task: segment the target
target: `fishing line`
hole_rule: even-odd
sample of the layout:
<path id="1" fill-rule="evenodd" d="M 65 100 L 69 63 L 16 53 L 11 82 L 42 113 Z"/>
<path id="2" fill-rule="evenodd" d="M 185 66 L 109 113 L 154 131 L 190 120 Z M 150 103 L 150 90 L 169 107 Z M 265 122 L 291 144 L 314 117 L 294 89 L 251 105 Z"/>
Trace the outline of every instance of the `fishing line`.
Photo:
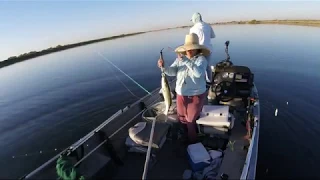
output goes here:
<path id="1" fill-rule="evenodd" d="M 46 150 L 42 151 L 42 150 L 31 152 L 23 154 L 19 154 L 11 156 L 12 159 L 18 159 L 23 158 L 36 156 L 46 154 L 57 152 L 59 152 L 67 148 L 56 148 L 52 150 Z"/>
<path id="2" fill-rule="evenodd" d="M 123 82 L 124 81 L 120 81 L 122 80 L 115 74 L 117 73 L 112 73 L 118 80 L 131 94 L 138 99 L 142 98 L 140 97 L 139 97 L 132 92 Z M 109 70 L 113 72 L 113 71 L 108 65 Z"/>
<path id="3" fill-rule="evenodd" d="M 150 95 L 152 94 L 142 86 L 132 78 L 124 72 L 114 64 L 110 61 L 104 56 L 99 52 L 97 52 L 103 59 L 107 61 L 121 72 L 131 80 L 143 90 Z"/>

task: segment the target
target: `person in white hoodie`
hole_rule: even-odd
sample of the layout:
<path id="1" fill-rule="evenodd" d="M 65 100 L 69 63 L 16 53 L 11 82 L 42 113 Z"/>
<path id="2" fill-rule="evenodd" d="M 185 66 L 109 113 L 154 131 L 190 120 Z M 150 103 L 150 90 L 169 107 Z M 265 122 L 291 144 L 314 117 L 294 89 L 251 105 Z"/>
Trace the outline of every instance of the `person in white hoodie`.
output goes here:
<path id="1" fill-rule="evenodd" d="M 208 65 L 206 71 L 206 77 L 207 83 L 211 85 L 212 83 L 212 72 L 211 68 L 212 64 L 212 57 L 213 47 L 211 43 L 211 38 L 215 38 L 216 36 L 211 25 L 210 25 L 202 20 L 202 17 L 200 13 L 197 12 L 193 14 L 191 21 L 192 21 L 194 25 L 193 26 L 190 30 L 189 34 L 191 34 L 193 33 L 198 35 L 199 40 L 199 44 L 204 46 L 211 51 L 210 56 L 209 54 L 206 58 L 208 62 Z"/>

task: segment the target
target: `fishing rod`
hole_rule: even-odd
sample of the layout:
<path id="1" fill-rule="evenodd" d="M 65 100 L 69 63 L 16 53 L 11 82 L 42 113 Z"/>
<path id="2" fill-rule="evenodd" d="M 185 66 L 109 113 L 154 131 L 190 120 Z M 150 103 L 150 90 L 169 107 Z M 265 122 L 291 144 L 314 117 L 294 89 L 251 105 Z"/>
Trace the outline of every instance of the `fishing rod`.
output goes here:
<path id="1" fill-rule="evenodd" d="M 124 72 L 118 67 L 110 61 L 104 56 L 99 52 L 96 53 L 99 54 L 103 59 L 107 61 L 121 72 L 126 76 L 137 85 L 143 90 L 150 95 L 152 94 L 141 85 L 132 78 L 127 74 Z"/>
<path id="2" fill-rule="evenodd" d="M 143 175 L 142 176 L 142 180 L 145 180 L 146 179 L 149 165 L 151 151 L 152 147 L 154 131 L 155 126 L 155 122 L 159 120 L 158 119 L 161 115 L 161 114 L 157 116 L 153 119 L 152 126 L 149 139 L 147 153 L 145 162 L 144 167 Z M 160 51 L 160 59 L 164 60 L 163 59 L 163 52 L 164 48 L 163 47 Z M 165 68 L 161 67 L 162 74 L 164 74 L 164 69 Z"/>
<path id="3" fill-rule="evenodd" d="M 149 139 L 147 152 L 146 159 L 144 166 L 144 172 L 143 170 L 142 180 L 146 180 L 149 164 L 151 151 L 152 147 L 153 139 L 155 124 L 155 123 L 159 117 L 159 115 L 154 119 L 153 119 L 151 131 Z"/>
<path id="4" fill-rule="evenodd" d="M 160 59 L 164 61 L 163 58 L 163 52 L 164 48 L 163 47 L 160 51 Z M 161 67 L 161 71 L 163 74 L 164 70 L 164 67 Z"/>
<path id="5" fill-rule="evenodd" d="M 149 164 L 151 151 L 153 140 L 154 131 L 155 123 L 157 120 L 159 116 L 155 116 L 157 117 L 153 119 L 152 126 L 149 139 L 147 153 L 145 162 L 144 167 L 143 175 L 142 176 L 142 180 L 145 180 L 147 175 Z M 164 48 L 163 47 L 160 51 L 160 59 L 164 60 L 163 59 L 163 52 L 162 52 Z M 164 69 L 162 66 L 161 69 L 162 73 L 164 73 Z"/>

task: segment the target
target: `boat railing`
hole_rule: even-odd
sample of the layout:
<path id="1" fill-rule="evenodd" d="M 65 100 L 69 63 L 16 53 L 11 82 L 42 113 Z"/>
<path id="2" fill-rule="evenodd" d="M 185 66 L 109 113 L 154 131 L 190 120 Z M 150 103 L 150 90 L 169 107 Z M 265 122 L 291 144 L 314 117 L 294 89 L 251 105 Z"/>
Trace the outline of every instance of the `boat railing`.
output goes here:
<path id="1" fill-rule="evenodd" d="M 90 132 L 86 135 L 58 154 L 46 162 L 30 173 L 19 179 L 26 179 L 30 178 L 35 175 L 40 171 L 45 168 L 49 165 L 55 161 L 63 154 L 68 151 L 75 151 L 93 136 L 94 136 L 96 132 L 97 132 L 104 127 L 113 120 L 124 112 L 123 109 L 121 109 L 118 111 L 106 120 L 100 125 L 92 131 Z M 90 154 L 95 151 L 91 151 L 91 153 L 89 153 L 82 158 L 81 160 L 83 160 L 90 155 Z M 99 147 L 105 143 L 103 142 L 98 145 L 101 145 L 93 149 L 95 150 L 99 148 Z"/>
<path id="2" fill-rule="evenodd" d="M 254 91 L 253 97 L 257 98 L 258 99 L 254 104 L 253 109 L 254 121 L 254 125 L 251 143 L 250 144 L 245 162 L 240 179 L 255 179 L 256 173 L 257 158 L 258 152 L 259 131 L 260 127 L 260 107 L 257 89 L 254 85 Z"/>

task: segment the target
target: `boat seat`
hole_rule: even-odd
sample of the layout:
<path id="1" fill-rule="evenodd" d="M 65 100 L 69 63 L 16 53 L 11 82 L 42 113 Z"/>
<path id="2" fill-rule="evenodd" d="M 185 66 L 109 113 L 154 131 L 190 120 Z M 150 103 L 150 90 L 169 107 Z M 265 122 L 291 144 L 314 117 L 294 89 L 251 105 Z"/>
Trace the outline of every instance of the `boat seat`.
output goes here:
<path id="1" fill-rule="evenodd" d="M 233 115 L 229 112 L 229 106 L 217 105 L 205 105 L 200 115 L 200 117 L 196 122 L 199 132 L 201 132 L 205 134 L 222 135 L 226 134 L 233 128 L 235 119 Z"/>
<path id="2" fill-rule="evenodd" d="M 129 135 L 126 142 L 126 145 L 130 147 L 137 147 L 142 148 L 144 149 L 148 147 L 149 140 L 152 127 L 152 121 L 146 121 L 142 122 L 139 122 L 129 129 Z M 164 118 L 161 116 L 166 116 L 164 115 L 160 115 L 156 117 L 156 121 L 154 130 L 152 147 L 156 149 L 160 149 L 164 143 L 166 139 L 167 134 L 170 128 L 170 124 L 161 121 L 157 121 L 158 118 Z"/>

